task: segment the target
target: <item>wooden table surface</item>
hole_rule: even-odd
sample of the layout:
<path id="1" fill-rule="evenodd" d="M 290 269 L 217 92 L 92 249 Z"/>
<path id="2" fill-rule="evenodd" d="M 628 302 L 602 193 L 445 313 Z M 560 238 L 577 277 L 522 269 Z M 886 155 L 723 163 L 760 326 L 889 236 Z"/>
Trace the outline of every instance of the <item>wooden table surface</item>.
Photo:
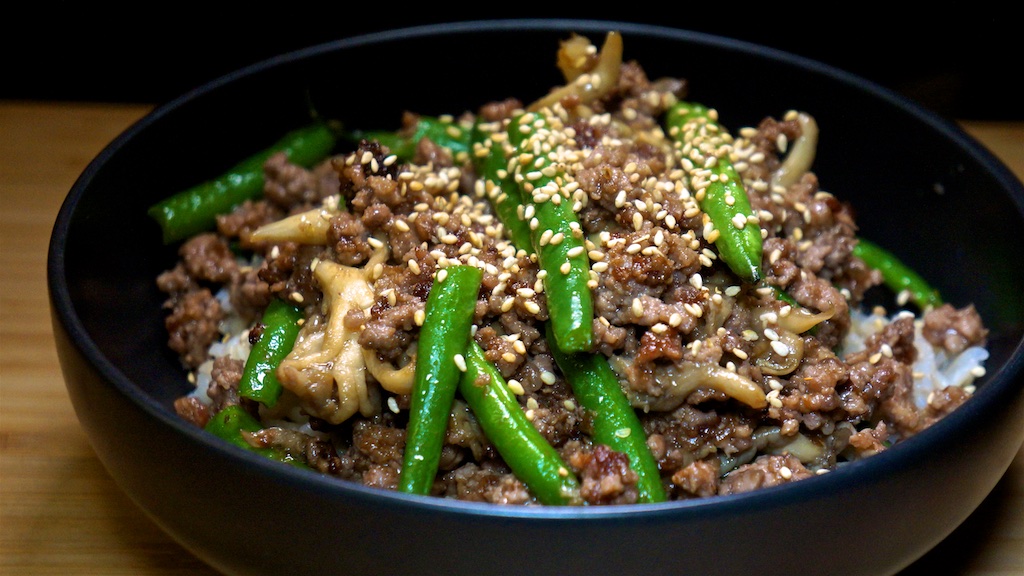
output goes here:
<path id="1" fill-rule="evenodd" d="M 155 526 L 117 487 L 97 459 L 77 421 L 66 392 L 57 361 L 50 322 L 45 275 L 46 254 L 51 227 L 62 200 L 88 162 L 120 132 L 150 109 L 143 105 L 0 102 L 0 336 L 0 574 L 37 575 L 80 574 L 154 576 L 215 574 Z M 956 531 L 902 575 L 919 574 L 1006 576 L 1024 574 L 1024 447 L 1004 477 L 980 508 Z M 968 123 L 963 125 L 1024 180 L 1024 123 Z"/>

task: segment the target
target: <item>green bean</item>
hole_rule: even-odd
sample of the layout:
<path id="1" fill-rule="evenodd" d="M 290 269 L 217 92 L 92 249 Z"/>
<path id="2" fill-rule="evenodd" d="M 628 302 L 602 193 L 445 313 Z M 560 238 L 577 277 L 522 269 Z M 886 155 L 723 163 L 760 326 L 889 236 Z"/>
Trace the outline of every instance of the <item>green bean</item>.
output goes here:
<path id="1" fill-rule="evenodd" d="M 521 191 L 531 234 L 532 244 L 540 265 L 545 274 L 543 281 L 556 346 L 567 353 L 589 351 L 592 347 L 593 298 L 590 286 L 590 266 L 583 233 L 574 207 L 575 199 L 565 191 L 569 184 L 548 153 L 558 144 L 553 141 L 554 132 L 544 114 L 531 112 L 519 115 L 512 119 L 507 129 L 509 140 L 513 147 L 514 178 Z"/>
<path id="2" fill-rule="evenodd" d="M 897 294 L 905 292 L 909 295 L 910 300 L 923 310 L 929 308 L 942 306 L 943 302 L 939 292 L 928 283 L 925 279 L 890 252 L 876 244 L 863 238 L 858 238 L 853 250 L 853 255 L 863 260 L 869 267 L 879 270 L 882 275 L 885 285 Z"/>
<path id="3" fill-rule="evenodd" d="M 429 494 L 436 475 L 450 412 L 460 378 L 475 312 L 475 308 L 482 279 L 482 271 L 475 266 L 457 265 L 439 269 L 427 298 L 417 351 L 406 443 L 398 489 L 406 493 Z"/>
<path id="4" fill-rule="evenodd" d="M 367 139 L 376 141 L 388 148 L 390 152 L 403 161 L 410 161 L 414 158 L 419 141 L 425 138 L 450 151 L 455 159 L 464 158 L 469 153 L 471 131 L 460 125 L 447 116 L 438 117 L 419 115 L 411 128 L 406 128 L 395 131 L 373 130 L 354 130 L 345 135 L 351 140 Z"/>
<path id="5" fill-rule="evenodd" d="M 593 441 L 627 455 L 632 469 L 638 474 L 639 502 L 662 502 L 667 498 L 661 479 L 659 466 L 646 442 L 647 437 L 636 413 L 622 389 L 614 372 L 605 358 L 597 354 L 567 354 L 549 346 L 556 363 L 571 387 L 579 405 L 591 415 L 593 422 Z M 550 330 L 548 326 L 548 337 L 550 341 Z"/>
<path id="6" fill-rule="evenodd" d="M 218 177 L 182 191 L 151 206 L 147 212 L 160 226 L 165 244 L 173 242 L 216 227 L 216 216 L 228 212 L 243 201 L 261 197 L 265 180 L 263 166 L 267 159 L 276 152 L 284 152 L 292 163 L 308 167 L 326 158 L 333 149 L 336 141 L 334 132 L 326 123 L 317 122 L 308 126 L 291 131 L 271 146 L 245 159 Z"/>
<path id="7" fill-rule="evenodd" d="M 300 467 L 307 467 L 301 459 L 296 458 L 284 449 L 257 447 L 247 442 L 243 436 L 243 432 L 254 433 L 263 429 L 263 425 L 240 405 L 230 405 L 217 412 L 203 428 L 208 432 L 230 443 L 268 458 Z"/>
<path id="8" fill-rule="evenodd" d="M 675 141 L 682 157 L 689 187 L 697 199 L 701 209 L 709 216 L 713 230 L 705 232 L 705 238 L 715 245 L 722 261 L 743 280 L 754 284 L 761 279 L 762 242 L 761 229 L 755 217 L 741 179 L 729 157 L 732 139 L 726 130 L 717 122 L 717 113 L 703 105 L 690 102 L 679 102 L 667 112 L 668 131 Z"/>
<path id="9" fill-rule="evenodd" d="M 264 312 L 261 320 L 263 330 L 258 340 L 253 344 L 245 365 L 239 387 L 239 394 L 243 397 L 255 400 L 269 407 L 274 406 L 282 392 L 282 386 L 275 373 L 276 369 L 292 349 L 300 328 L 300 323 L 304 316 L 303 310 L 278 298 L 274 298 Z"/>
<path id="10" fill-rule="evenodd" d="M 484 352 L 476 342 L 471 339 L 465 356 L 467 368 L 460 381 L 459 389 L 487 437 L 517 477 L 525 484 L 541 503 L 551 505 L 574 505 L 582 503 L 579 482 L 556 450 L 529 421 L 498 369 L 487 360 Z"/>
<path id="11" fill-rule="evenodd" d="M 511 243 L 518 249 L 533 251 L 531 235 L 528 224 L 522 217 L 523 205 L 521 192 L 508 168 L 507 158 L 501 142 L 508 137 L 503 131 L 494 133 L 485 129 L 481 123 L 477 121 L 472 132 L 471 145 L 473 164 L 479 179 L 484 187 L 483 191 L 502 224 Z"/>

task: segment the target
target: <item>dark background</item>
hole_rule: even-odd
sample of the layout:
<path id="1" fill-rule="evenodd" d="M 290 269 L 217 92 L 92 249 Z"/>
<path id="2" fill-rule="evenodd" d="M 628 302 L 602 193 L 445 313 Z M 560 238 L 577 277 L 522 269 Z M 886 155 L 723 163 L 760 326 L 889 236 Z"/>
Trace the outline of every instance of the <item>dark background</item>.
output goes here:
<path id="1" fill-rule="evenodd" d="M 363 13 L 351 2 L 330 4 L 330 9 L 299 3 L 259 6 L 253 3 L 236 6 L 217 4 L 147 4 L 149 14 L 139 15 L 135 3 L 115 9 L 62 2 L 41 2 L 28 7 L 28 15 L 8 19 L 0 44 L 5 63 L 0 80 L 0 99 L 24 99 L 162 103 L 206 81 L 277 54 L 352 35 L 420 24 L 501 17 L 574 17 L 651 23 L 727 36 L 768 46 L 831 64 L 892 89 L 949 118 L 977 120 L 1024 120 L 1017 81 L 1024 67 L 1017 19 L 1007 10 L 988 2 L 933 3 L 921 13 L 902 9 L 898 3 L 776 3 L 745 12 L 720 2 L 703 14 L 691 3 L 669 3 L 677 8 L 652 14 L 639 3 L 630 8 L 647 12 L 639 16 L 615 10 L 527 10 L 505 5 L 499 9 L 443 10 L 440 5 L 402 8 L 395 4 L 369 4 Z"/>

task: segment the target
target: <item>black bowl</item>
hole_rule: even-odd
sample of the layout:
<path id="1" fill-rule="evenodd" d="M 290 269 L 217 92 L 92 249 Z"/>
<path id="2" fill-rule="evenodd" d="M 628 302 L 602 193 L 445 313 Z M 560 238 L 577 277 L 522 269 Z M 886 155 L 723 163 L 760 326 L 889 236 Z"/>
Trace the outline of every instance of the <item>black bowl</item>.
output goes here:
<path id="1" fill-rule="evenodd" d="M 272 59 L 217 80 L 156 109 L 115 140 L 91 163 L 73 187 L 56 220 L 49 253 L 48 277 L 57 347 L 71 399 L 97 454 L 122 489 L 168 533 L 203 560 L 229 574 L 471 574 L 495 572 L 518 574 L 612 573 L 659 574 L 892 574 L 913 562 L 946 536 L 976 508 L 1004 473 L 1024 439 L 1023 267 L 1011 264 L 1023 251 L 1024 188 L 1005 166 L 955 125 L 880 87 L 822 64 L 753 45 L 691 32 L 625 23 L 540 20 L 434 25 L 346 39 Z M 364 126 L 392 126 L 406 107 L 425 113 L 459 112 L 512 94 L 528 100 L 560 81 L 553 59 L 558 42 L 574 30 L 598 38 L 612 28 L 624 33 L 626 57 L 641 62 L 652 78 L 670 74 L 690 79 L 692 97 L 726 111 L 729 125 L 749 125 L 792 108 L 812 111 L 822 130 L 816 170 L 824 188 L 855 204 L 863 233 L 894 249 L 959 306 L 973 301 L 991 330 L 989 369 L 975 396 L 945 420 L 890 450 L 823 476 L 753 493 L 666 504 L 577 509 L 483 505 L 374 490 L 282 466 L 213 439 L 175 416 L 171 401 L 189 390 L 176 357 L 167 349 L 156 275 L 175 260 L 144 209 L 160 198 L 219 171 L 308 118 L 309 106 Z M 375 88 L 350 83 L 353 76 L 375 79 Z"/>

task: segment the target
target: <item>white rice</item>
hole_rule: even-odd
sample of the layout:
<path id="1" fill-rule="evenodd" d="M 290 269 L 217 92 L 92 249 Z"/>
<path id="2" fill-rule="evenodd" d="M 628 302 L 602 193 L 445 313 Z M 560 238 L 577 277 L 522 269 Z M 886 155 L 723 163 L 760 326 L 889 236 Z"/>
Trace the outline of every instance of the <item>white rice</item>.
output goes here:
<path id="1" fill-rule="evenodd" d="M 958 354 L 952 356 L 942 348 L 934 346 L 922 334 L 923 320 L 919 317 L 915 317 L 915 346 L 918 352 L 918 358 L 913 366 L 915 395 L 915 402 L 918 408 L 924 408 L 933 392 L 952 386 L 964 387 L 968 392 L 973 392 L 973 384 L 976 379 L 984 374 L 984 362 L 989 358 L 989 353 L 984 347 L 978 346 L 970 347 Z M 894 319 L 907 315 L 913 316 L 912 312 L 904 311 L 888 317 L 880 308 L 869 312 L 855 310 L 851 311 L 851 328 L 843 344 L 843 354 L 862 350 L 866 339 L 883 328 Z"/>

